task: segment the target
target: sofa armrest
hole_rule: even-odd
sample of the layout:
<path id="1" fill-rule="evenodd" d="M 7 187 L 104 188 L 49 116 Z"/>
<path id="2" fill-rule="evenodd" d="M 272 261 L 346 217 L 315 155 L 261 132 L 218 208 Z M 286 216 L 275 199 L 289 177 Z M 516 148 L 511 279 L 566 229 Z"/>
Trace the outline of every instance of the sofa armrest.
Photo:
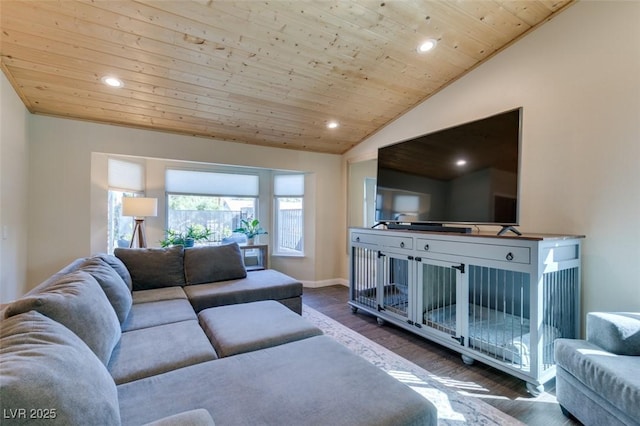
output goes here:
<path id="1" fill-rule="evenodd" d="M 147 424 L 144 426 L 216 426 L 210 414 L 207 410 L 201 408 L 183 412 L 157 420 Z"/>
<path id="2" fill-rule="evenodd" d="M 586 328 L 588 341 L 612 353 L 620 355 L 640 355 L 640 313 L 617 312 L 613 313 L 599 312 L 593 312 L 587 314 Z"/>

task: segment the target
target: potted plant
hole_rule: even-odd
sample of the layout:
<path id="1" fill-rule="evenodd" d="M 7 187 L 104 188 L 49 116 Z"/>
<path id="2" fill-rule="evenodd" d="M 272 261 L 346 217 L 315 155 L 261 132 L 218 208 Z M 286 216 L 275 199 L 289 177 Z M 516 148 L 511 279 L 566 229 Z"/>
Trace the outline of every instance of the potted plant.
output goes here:
<path id="1" fill-rule="evenodd" d="M 257 235 L 268 234 L 260 225 L 259 219 L 251 219 L 253 220 L 245 219 L 241 219 L 241 226 L 233 231 L 235 233 L 240 233 L 244 234 L 247 238 L 247 244 L 252 245 L 254 242 L 254 240 Z"/>
<path id="2" fill-rule="evenodd" d="M 201 225 L 193 225 L 188 227 L 186 232 L 181 232 L 170 229 L 166 231 L 166 238 L 160 242 L 161 247 L 167 247 L 177 245 L 182 245 L 185 247 L 193 247 L 196 242 L 208 240 L 212 233 L 210 229 Z"/>

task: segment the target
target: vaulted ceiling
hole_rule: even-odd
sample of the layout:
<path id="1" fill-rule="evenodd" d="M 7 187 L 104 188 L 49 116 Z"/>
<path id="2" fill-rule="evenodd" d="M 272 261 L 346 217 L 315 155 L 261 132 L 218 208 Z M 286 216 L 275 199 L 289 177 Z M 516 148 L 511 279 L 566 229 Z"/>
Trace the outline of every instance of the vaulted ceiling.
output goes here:
<path id="1" fill-rule="evenodd" d="M 442 1 L 394 0 L 192 1 L 148 0 L 136 1 L 0 0 L 1 67 L 29 111 L 34 113 L 173 132 L 249 144 L 340 154 L 457 79 L 570 5 L 573 0 L 470 0 Z M 429 38 L 437 41 L 436 48 L 420 55 L 415 48 Z M 123 88 L 111 88 L 102 83 L 107 75 L 122 79 Z M 339 126 L 330 130 L 326 125 L 335 119 Z"/>

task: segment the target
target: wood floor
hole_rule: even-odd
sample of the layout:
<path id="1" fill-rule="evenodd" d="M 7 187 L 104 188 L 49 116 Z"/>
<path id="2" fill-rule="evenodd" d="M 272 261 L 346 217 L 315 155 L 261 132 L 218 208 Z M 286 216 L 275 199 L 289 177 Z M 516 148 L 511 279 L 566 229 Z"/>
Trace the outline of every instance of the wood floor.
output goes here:
<path id="1" fill-rule="evenodd" d="M 416 364 L 445 381 L 447 386 L 457 387 L 459 390 L 480 398 L 500 410 L 528 425 L 536 426 L 581 425 L 577 421 L 564 417 L 555 399 L 555 381 L 545 384 L 545 393 L 535 398 L 528 394 L 523 381 L 493 368 L 477 362 L 470 366 L 463 364 L 460 354 L 390 324 L 379 326 L 375 317 L 361 311 L 354 314 L 348 304 L 348 288 L 339 285 L 319 288 L 305 288 L 302 302 Z"/>

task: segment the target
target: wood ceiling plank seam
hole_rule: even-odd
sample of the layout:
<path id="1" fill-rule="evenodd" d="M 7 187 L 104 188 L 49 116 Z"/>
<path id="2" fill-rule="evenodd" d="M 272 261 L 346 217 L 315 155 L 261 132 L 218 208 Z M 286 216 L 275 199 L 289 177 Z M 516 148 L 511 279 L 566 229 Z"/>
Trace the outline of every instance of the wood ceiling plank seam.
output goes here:
<path id="1" fill-rule="evenodd" d="M 189 32 L 190 26 L 196 23 L 202 26 L 206 26 L 206 28 L 201 28 L 198 32 L 202 34 L 204 40 L 208 41 L 212 39 L 212 37 L 216 36 L 216 30 L 223 31 L 230 31 L 239 26 L 229 26 L 222 28 L 212 26 L 211 23 L 203 23 L 196 21 L 192 21 L 184 24 L 179 34 L 183 35 L 184 33 Z M 242 38 L 242 43 L 236 41 L 234 48 L 238 49 L 247 45 L 249 41 L 253 40 L 257 45 L 250 50 L 246 50 L 252 55 L 257 55 L 257 51 L 261 48 L 263 49 L 269 46 L 264 44 L 264 38 L 262 37 L 251 38 L 246 35 L 238 35 L 238 39 Z M 175 38 L 171 38 L 170 43 L 175 44 Z M 224 41 L 229 42 L 228 37 L 224 40 L 217 41 L 220 43 Z M 105 6 L 105 4 L 101 2 L 95 6 Z M 147 23 L 144 18 L 138 22 Z M 153 3 L 153 5 L 164 4 L 164 1 L 160 3 Z M 157 33 L 149 33 L 149 38 Z M 295 52 L 288 52 L 293 56 L 295 56 Z M 165 4 L 172 4 L 171 1 Z M 177 15 L 171 15 L 175 17 Z"/>
<path id="2" fill-rule="evenodd" d="M 408 49 L 403 49 L 411 53 L 411 57 L 413 57 L 415 53 L 415 49 L 413 47 Z M 175 4 L 171 2 L 168 3 L 166 2 L 163 2 L 159 5 Z M 294 52 L 288 51 L 283 52 L 291 56 L 291 54 Z M 165 7 L 164 6 L 163 10 L 173 10 Z M 416 78 L 417 78 L 421 77 L 420 76 L 419 74 Z M 159 3 L 154 3 L 152 4 L 156 5 Z M 297 56 L 294 53 L 293 57 Z M 353 59 L 350 56 L 349 59 Z M 346 65 L 349 66 L 348 62 Z M 200 16 L 202 15 L 197 15 Z"/>
<path id="3" fill-rule="evenodd" d="M 84 49 L 80 47 L 76 47 L 75 49 L 71 49 L 71 51 L 76 51 L 78 52 L 76 56 L 80 56 L 86 60 L 89 55 L 85 52 L 81 52 L 79 51 Z M 47 51 L 52 50 L 63 50 L 65 47 L 63 43 L 62 48 L 63 49 L 57 49 L 55 48 L 51 49 L 47 49 Z M 123 68 L 129 68 L 125 65 L 121 65 L 117 64 L 118 67 Z M 392 99 L 385 99 L 385 102 L 394 102 L 394 100 Z M 36 41 L 31 44 L 41 45 L 44 43 L 38 43 L 37 39 Z M 186 79 L 182 81 L 188 83 L 189 83 L 191 79 Z M 158 65 L 156 64 L 149 64 L 154 67 L 158 67 Z M 98 58 L 102 60 L 102 55 L 99 55 Z M 23 38 L 25 37 L 29 37 L 29 35 L 24 35 Z M 155 75 L 162 76 L 161 72 L 160 74 Z M 134 61 L 134 58 L 129 60 Z M 45 42 L 44 38 L 42 41 Z M 360 93 L 356 94 L 360 95 Z M 363 101 L 367 101 L 366 99 Z M 60 44 L 59 46 L 56 47 L 60 47 Z"/>
<path id="4" fill-rule="evenodd" d="M 211 55 L 201 49 L 190 50 L 186 48 L 173 50 L 170 55 L 157 53 L 158 52 L 166 52 L 168 46 L 175 47 L 175 44 L 171 44 L 165 41 L 159 41 L 151 38 L 138 35 L 118 29 L 91 22 L 87 25 L 78 26 L 71 25 L 76 22 L 77 18 L 72 16 L 61 14 L 57 11 L 49 10 L 46 16 L 49 21 L 54 20 L 56 25 L 36 24 L 33 19 L 25 23 L 21 18 L 14 19 L 16 23 L 13 28 L 26 32 L 25 28 L 31 28 L 37 26 L 51 32 L 57 30 L 66 32 L 76 37 L 77 42 L 78 33 L 87 38 L 90 43 L 109 41 L 113 43 L 121 43 L 126 46 L 138 46 L 137 50 L 148 52 L 171 58 L 178 55 L 182 61 L 188 62 L 195 57 L 206 55 L 206 59 L 192 63 L 202 65 L 206 65 L 210 59 L 219 60 L 220 50 L 215 47 Z M 88 31 L 89 28 L 100 30 L 98 34 L 92 35 L 92 31 Z M 153 44 L 149 48 L 145 48 L 140 44 Z M 246 58 L 250 58 L 250 52 L 247 52 Z"/>
<path id="5" fill-rule="evenodd" d="M 439 28 L 455 28 L 455 25 L 433 25 L 433 22 L 431 24 L 436 30 L 433 32 L 437 33 Z M 406 52 L 410 52 L 412 55 L 415 54 L 415 46 L 417 46 L 417 42 L 410 47 L 406 49 Z M 440 13 L 432 11 L 429 16 L 432 16 L 431 22 L 434 21 L 433 17 L 437 17 Z M 438 2 L 427 2 L 432 7 L 438 7 Z M 396 55 L 398 51 L 404 51 L 404 49 L 397 49 L 394 51 Z M 467 24 L 471 24 L 474 23 L 472 20 L 468 20 Z M 456 49 L 457 52 L 463 52 L 459 49 Z M 473 33 L 470 29 L 468 32 Z M 473 28 L 473 26 L 469 26 L 469 28 Z M 479 25 L 475 24 L 476 28 Z M 446 44 L 446 37 L 444 41 Z M 475 57 L 476 55 L 470 56 Z M 437 22 L 437 19 L 434 20 Z"/>
<path id="6" fill-rule="evenodd" d="M 166 86 L 167 90 L 175 90 L 177 81 L 197 88 L 191 89 L 191 92 L 195 94 L 202 93 L 202 90 L 206 90 L 210 87 L 204 83 L 193 84 L 189 78 L 183 78 L 179 81 L 169 78 L 173 75 L 179 75 L 174 72 L 168 71 L 169 77 L 164 77 L 161 73 L 153 75 L 158 78 L 173 82 L 173 88 L 170 84 Z M 41 55 L 45 55 L 45 59 L 42 60 L 43 63 L 52 64 L 56 63 L 55 57 L 47 58 L 52 54 L 48 51 L 38 51 Z M 255 97 L 256 92 L 254 91 L 257 84 L 251 89 L 245 89 L 242 87 L 236 87 L 232 88 L 233 92 L 243 91 L 251 94 Z M 142 74 L 126 70 L 120 73 L 122 78 L 130 74 L 128 81 Z M 341 99 L 335 100 L 325 94 L 325 98 L 333 104 L 338 104 Z M 392 101 L 389 99 L 380 100 L 378 99 L 370 99 L 369 102 L 383 102 L 388 103 Z M 328 107 L 326 105 L 322 105 L 316 97 L 314 102 L 322 108 Z M 80 57 L 72 58 L 75 61 L 84 61 L 84 55 L 80 55 Z M 25 46 L 19 46 L 24 55 L 28 48 Z M 155 86 L 163 86 L 160 82 L 156 81 Z M 302 93 L 300 99 L 305 99 L 304 93 Z M 290 92 L 294 93 L 297 89 L 291 89 Z M 99 77 L 99 73 L 97 71 L 95 76 Z M 294 95 L 290 93 L 289 97 L 294 97 Z M 229 83 L 224 83 L 223 86 L 231 84 Z M 222 90 L 219 85 L 217 90 Z M 7 42 L 6 46 L 10 46 Z"/>
<path id="7" fill-rule="evenodd" d="M 508 40 L 521 33 L 529 29 L 532 26 L 511 10 L 505 8 L 498 2 L 493 1 L 489 2 L 479 2 L 459 2 L 453 6 L 472 16 L 477 20 L 498 34 L 505 37 Z M 503 42 L 499 44 L 504 44 L 504 40 Z"/>
<path id="8" fill-rule="evenodd" d="M 527 23 L 531 27 L 537 23 L 544 20 L 554 12 L 540 2 L 533 2 L 526 0 L 493 0 L 503 8 L 509 11 Z M 556 3 L 563 3 L 561 2 L 553 2 Z"/>
<path id="9" fill-rule="evenodd" d="M 97 107 L 84 107 L 83 110 L 93 113 L 91 120 L 96 121 L 104 122 L 104 116 L 108 115 L 113 120 L 120 120 L 121 124 L 128 122 L 117 117 L 138 117 L 137 123 L 165 124 L 175 129 L 183 129 L 191 132 L 196 131 L 198 134 L 214 138 L 220 138 L 224 140 L 232 139 L 236 141 L 242 141 L 237 137 L 243 137 L 247 135 L 246 131 L 237 132 L 232 128 L 226 128 L 222 131 L 216 128 L 211 128 L 205 124 L 191 125 L 185 128 L 182 121 L 161 117 L 153 117 L 145 115 L 139 115 L 117 109 L 108 109 Z M 282 139 L 286 137 L 286 133 L 278 131 L 274 132 L 269 129 L 252 129 L 252 134 L 257 136 L 253 139 L 244 139 L 249 143 L 253 141 L 272 141 L 279 144 L 283 144 Z M 73 108 L 75 104 L 66 102 L 62 100 L 43 104 L 43 111 L 55 111 L 61 109 L 69 112 Z M 306 139 L 302 138 L 301 142 L 310 143 L 315 140 L 320 140 L 321 136 L 314 136 Z M 56 107 L 52 108 L 46 105 L 52 105 Z M 68 112 L 64 114 L 69 116 Z M 327 146 L 332 145 L 329 142 Z"/>
<path id="10" fill-rule="evenodd" d="M 124 105 L 118 102 L 103 102 L 98 103 L 86 102 L 82 106 L 104 111 L 116 111 L 130 115 L 147 117 L 150 121 L 161 119 L 177 123 L 192 129 L 200 127 L 208 129 L 217 129 L 214 131 L 210 130 L 207 132 L 234 134 L 234 129 L 241 129 L 238 134 L 244 134 L 248 131 L 256 132 L 256 134 L 278 136 L 286 139 L 293 138 L 312 138 L 321 136 L 318 131 L 311 131 L 305 128 L 298 128 L 288 129 L 282 126 L 275 128 L 266 121 L 250 123 L 227 120 L 216 121 L 209 118 L 200 118 L 189 115 L 162 110 L 152 109 L 130 105 Z M 50 104 L 54 102 L 58 104 L 76 105 L 77 94 L 72 95 L 57 93 L 51 96 L 39 90 L 34 94 L 41 105 Z M 29 88 L 24 90 L 29 94 Z M 70 106 L 67 111 L 73 111 Z M 221 128 L 215 125 L 223 125 Z"/>
<path id="11" fill-rule="evenodd" d="M 76 92 L 78 96 L 95 101 L 102 101 L 110 103 L 119 103 L 123 105 L 135 106 L 137 108 L 163 112 L 169 112 L 189 117 L 214 121 L 210 114 L 220 115 L 230 118 L 235 118 L 234 110 L 227 114 L 225 107 L 216 108 L 212 108 L 206 111 L 160 104 L 159 108 L 151 107 L 150 109 L 148 100 L 139 100 L 140 104 L 136 105 L 128 100 L 123 101 L 118 97 L 109 93 L 95 91 L 89 88 L 78 87 L 79 85 L 68 85 L 56 87 L 49 84 L 43 86 L 40 79 L 29 79 L 16 73 L 21 85 L 24 89 L 26 93 L 42 94 L 46 89 L 51 89 L 59 93 L 72 92 Z M 308 132 L 303 128 L 314 116 L 307 116 L 306 118 L 286 119 L 273 117 L 273 114 L 261 114 L 251 113 L 247 111 L 241 111 L 247 118 L 247 124 L 252 121 L 257 124 L 264 123 L 275 123 L 292 132 L 298 131 L 304 133 Z M 341 128 L 346 129 L 350 127 L 357 128 L 358 124 L 346 120 Z M 235 123 L 227 121 L 222 121 L 226 125 L 232 125 Z"/>
<path id="12" fill-rule="evenodd" d="M 313 117 L 315 113 L 313 111 L 309 112 L 305 112 L 300 108 L 295 108 L 300 110 L 299 113 L 304 112 L 302 119 L 307 120 L 311 117 Z M 60 69 L 54 67 L 51 71 L 52 78 L 60 78 Z M 206 97 L 202 97 L 199 102 L 197 98 L 192 101 L 197 104 L 201 104 L 204 100 L 211 99 Z M 361 120 L 357 125 L 362 125 L 367 123 L 369 121 Z M 96 84 L 93 80 L 87 80 L 89 83 Z M 254 99 L 251 99 L 252 104 L 256 104 Z M 346 123 L 355 121 L 351 119 L 345 122 Z M 245 100 L 244 101 L 245 105 L 250 103 Z M 290 115 L 291 111 L 284 111 Z M 30 72 L 32 67 L 28 67 Z M 107 87 L 105 90 L 109 90 Z M 152 93 L 150 90 L 148 93 Z M 214 107 L 218 107 L 215 104 Z"/>
<path id="13" fill-rule="evenodd" d="M 463 61 L 466 63 L 462 67 L 463 69 L 467 69 L 476 64 L 478 60 L 487 54 L 479 55 L 473 51 L 469 51 L 469 49 L 460 49 L 460 43 L 454 46 L 453 46 L 448 50 L 449 56 L 463 55 L 460 59 L 459 57 L 457 62 Z M 411 57 L 415 62 L 415 47 L 411 46 L 410 48 L 402 49 L 393 49 L 392 52 L 389 56 L 398 56 L 398 52 L 405 52 L 412 55 Z M 425 61 L 422 62 L 423 66 L 426 63 L 428 67 L 429 62 Z M 442 36 L 445 40 L 444 46 L 447 46 L 446 38 Z M 404 64 L 404 62 L 400 57 L 398 61 Z M 410 70 L 413 68 L 409 66 L 406 70 Z M 423 69 L 420 67 L 416 66 L 415 69 Z M 447 26 L 443 25 L 443 27 L 452 27 L 452 25 Z M 407 63 L 411 63 L 408 60 Z M 437 74 L 434 71 L 433 74 Z"/>
<path id="14" fill-rule="evenodd" d="M 539 0 L 535 2 L 551 10 L 552 12 L 556 13 L 560 11 L 569 5 L 569 3 L 574 3 L 576 0 Z"/>
<path id="15" fill-rule="evenodd" d="M 497 28 L 483 21 L 483 17 L 475 15 L 470 9 L 473 7 L 469 2 L 463 2 L 447 3 L 445 6 L 436 2 L 435 6 L 438 10 L 437 15 L 444 25 L 459 26 L 466 29 L 465 36 L 473 38 L 476 42 L 485 46 L 485 50 L 494 50 L 509 40 L 508 36 Z M 525 22 L 519 21 L 522 25 L 523 29 L 514 33 L 521 33 L 530 28 Z"/>
<path id="16" fill-rule="evenodd" d="M 314 118 L 310 115 L 305 118 L 286 120 L 274 118 L 271 113 L 256 115 L 255 121 L 260 122 L 268 121 L 257 117 L 265 117 L 269 121 L 279 123 L 291 128 L 291 123 L 295 123 L 297 129 L 301 127 L 301 123 L 309 123 L 309 119 Z M 188 109 L 180 106 L 176 107 L 170 105 L 164 107 L 151 109 L 162 111 L 166 111 L 170 108 L 175 108 L 177 113 L 193 116 L 198 116 L 199 110 Z M 90 93 L 94 93 L 98 97 L 103 96 L 110 97 L 109 102 L 114 102 L 117 97 L 107 92 L 109 89 L 107 88 L 103 91 L 96 91 L 94 87 L 95 83 L 89 83 L 89 87 L 85 91 L 88 97 Z M 46 85 L 38 84 L 43 78 L 38 78 L 39 74 L 32 72 L 34 82 L 33 87 L 38 87 L 42 90 L 47 89 L 52 89 L 51 84 Z M 60 87 L 72 90 L 82 89 L 77 84 L 69 83 Z M 14 73 L 20 81 L 21 85 L 25 85 L 28 80 L 24 75 L 21 75 L 17 72 Z M 233 110 L 228 114 L 224 114 L 218 107 L 215 113 L 233 117 L 235 115 Z M 342 126 L 348 129 L 350 121 L 345 121 Z M 52 77 L 62 80 L 64 78 L 58 75 Z M 129 101 L 119 101 L 124 104 L 129 104 Z M 261 111 L 257 107 L 254 111 Z M 203 113 L 210 113 L 213 111 L 206 111 Z M 188 111 L 194 111 L 192 114 Z M 147 102 L 145 100 L 140 102 Z"/>

